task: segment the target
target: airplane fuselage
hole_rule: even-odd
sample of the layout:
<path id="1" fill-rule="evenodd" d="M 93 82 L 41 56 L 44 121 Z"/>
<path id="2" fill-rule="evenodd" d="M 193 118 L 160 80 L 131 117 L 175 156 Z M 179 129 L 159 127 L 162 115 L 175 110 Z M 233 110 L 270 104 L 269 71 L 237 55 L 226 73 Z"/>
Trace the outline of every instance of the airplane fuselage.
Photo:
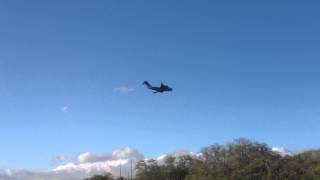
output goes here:
<path id="1" fill-rule="evenodd" d="M 167 88 L 155 87 L 151 87 L 148 89 L 154 90 L 156 92 L 162 93 L 166 91 L 172 91 L 172 89 L 171 88 Z"/>
<path id="2" fill-rule="evenodd" d="M 146 80 L 143 84 L 147 86 L 147 88 L 154 91 L 154 93 L 162 93 L 166 91 L 173 91 L 171 90 L 173 89 L 168 86 L 161 83 L 161 86 L 159 87 L 151 86 L 150 83 L 149 84 Z"/>

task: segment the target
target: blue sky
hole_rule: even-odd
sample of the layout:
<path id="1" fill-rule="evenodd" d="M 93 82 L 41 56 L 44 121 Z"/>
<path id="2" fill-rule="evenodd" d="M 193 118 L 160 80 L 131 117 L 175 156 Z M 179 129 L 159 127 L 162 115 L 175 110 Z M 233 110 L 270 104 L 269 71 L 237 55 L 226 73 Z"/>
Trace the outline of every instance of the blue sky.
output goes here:
<path id="1" fill-rule="evenodd" d="M 1 140 L 0 167 L 46 170 L 51 168 L 50 161 L 56 155 L 74 155 L 87 151 L 102 153 L 126 146 L 135 147 L 149 157 L 153 157 L 182 148 L 197 151 L 202 147 L 215 143 L 224 143 L 239 137 L 245 137 L 265 142 L 272 146 L 280 146 L 292 149 L 302 149 L 319 147 L 320 129 L 320 73 L 319 68 L 320 46 L 319 1 L 211 1 L 207 0 L 199 1 L 147 1 L 143 0 L 133 1 L 104 0 L 88 1 L 71 0 L 65 1 L 35 1 L 11 0 L 0 2 L 0 134 Z M 157 85 L 162 81 L 172 86 L 175 91 L 165 94 L 153 94 L 140 85 L 145 79 Z M 114 88 L 125 87 L 135 89 L 127 94 L 115 92 Z"/>

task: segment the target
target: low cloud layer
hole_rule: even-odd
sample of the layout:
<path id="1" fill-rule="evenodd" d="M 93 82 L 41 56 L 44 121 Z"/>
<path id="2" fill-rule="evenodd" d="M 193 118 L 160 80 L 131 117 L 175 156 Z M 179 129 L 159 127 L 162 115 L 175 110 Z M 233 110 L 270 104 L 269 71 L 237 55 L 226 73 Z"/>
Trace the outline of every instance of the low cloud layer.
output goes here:
<path id="1" fill-rule="evenodd" d="M 116 176 L 120 176 L 120 165 L 122 170 L 122 176 L 127 176 L 131 169 L 131 161 L 133 165 L 139 160 L 144 159 L 144 155 L 143 155 L 135 149 L 127 147 L 120 149 L 114 150 L 113 152 L 100 155 L 95 154 L 91 152 L 85 152 L 75 157 L 73 162 L 69 162 L 62 165 L 60 165 L 48 172 L 34 172 L 23 170 L 0 170 L 0 179 L 3 180 L 78 180 L 98 174 L 110 173 Z M 64 156 L 56 156 L 57 161 L 64 161 L 68 158 Z"/>
<path id="2" fill-rule="evenodd" d="M 60 173 L 62 172 L 71 174 L 78 173 L 82 173 L 91 175 L 94 174 L 99 174 L 109 172 L 116 176 L 120 175 L 120 165 L 122 166 L 122 170 L 125 175 L 129 172 L 131 164 L 131 160 L 134 163 L 144 158 L 144 156 L 136 150 L 132 148 L 126 147 L 126 148 L 114 150 L 112 153 L 101 155 L 97 155 L 90 152 L 86 152 L 78 155 L 76 158 L 75 162 L 68 163 L 63 165 L 61 165 L 52 170 L 53 172 Z"/>

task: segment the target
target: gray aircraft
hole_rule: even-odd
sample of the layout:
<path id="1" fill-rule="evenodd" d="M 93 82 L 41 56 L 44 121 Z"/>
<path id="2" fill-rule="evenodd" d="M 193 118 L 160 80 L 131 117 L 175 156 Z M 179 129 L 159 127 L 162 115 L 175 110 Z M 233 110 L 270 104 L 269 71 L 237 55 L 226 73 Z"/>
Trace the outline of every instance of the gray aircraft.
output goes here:
<path id="1" fill-rule="evenodd" d="M 162 93 L 166 91 L 171 91 L 174 90 L 167 85 L 163 85 L 165 84 L 161 83 L 160 87 L 155 87 L 151 85 L 148 81 L 144 81 L 143 84 L 144 85 L 149 89 L 154 91 L 152 92 L 155 93 Z"/>

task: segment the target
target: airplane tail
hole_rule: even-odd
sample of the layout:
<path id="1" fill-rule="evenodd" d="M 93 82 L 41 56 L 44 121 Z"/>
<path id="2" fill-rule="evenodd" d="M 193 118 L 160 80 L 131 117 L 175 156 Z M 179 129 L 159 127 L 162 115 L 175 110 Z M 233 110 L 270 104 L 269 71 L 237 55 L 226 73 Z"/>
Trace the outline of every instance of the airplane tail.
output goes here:
<path id="1" fill-rule="evenodd" d="M 144 85 L 145 85 L 149 88 L 151 88 L 152 87 L 150 83 L 148 81 L 144 81 L 143 84 Z"/>

